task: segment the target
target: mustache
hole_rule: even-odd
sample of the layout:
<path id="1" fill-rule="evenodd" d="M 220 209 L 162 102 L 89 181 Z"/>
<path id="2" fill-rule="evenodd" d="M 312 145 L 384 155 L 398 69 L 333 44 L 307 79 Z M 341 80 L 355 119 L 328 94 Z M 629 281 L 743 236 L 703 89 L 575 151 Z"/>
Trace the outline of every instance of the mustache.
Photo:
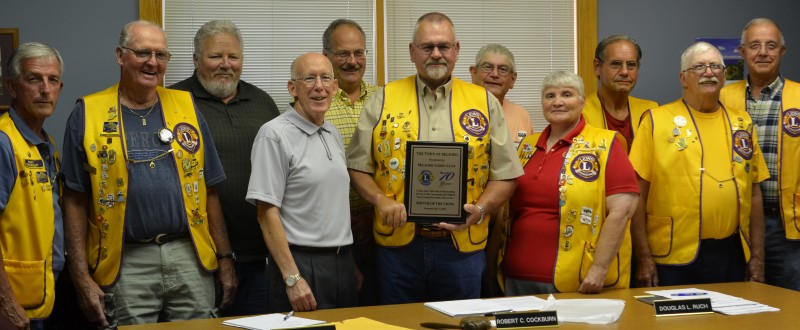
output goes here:
<path id="1" fill-rule="evenodd" d="M 707 82 L 710 82 L 719 83 L 719 79 L 715 77 L 703 77 L 705 78 L 701 78 L 698 82 L 700 84 Z"/>
<path id="2" fill-rule="evenodd" d="M 438 64 L 442 64 L 446 65 L 448 64 L 446 60 L 444 58 L 436 59 L 429 58 L 425 63 L 426 66 L 431 65 Z"/>
<path id="3" fill-rule="evenodd" d="M 357 71 L 361 69 L 361 66 L 357 64 L 350 64 L 348 63 L 343 65 L 339 68 L 343 71 Z"/>
<path id="4" fill-rule="evenodd" d="M 235 74 L 233 70 L 231 69 L 218 69 L 213 72 L 213 74 L 214 76 L 224 74 L 229 75 L 233 75 Z"/>

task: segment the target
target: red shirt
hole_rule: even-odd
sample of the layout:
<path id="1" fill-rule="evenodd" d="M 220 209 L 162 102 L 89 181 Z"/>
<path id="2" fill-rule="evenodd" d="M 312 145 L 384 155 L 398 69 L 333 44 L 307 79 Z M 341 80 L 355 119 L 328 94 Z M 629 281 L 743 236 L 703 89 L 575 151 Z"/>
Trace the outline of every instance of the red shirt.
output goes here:
<path id="1" fill-rule="evenodd" d="M 553 281 L 560 232 L 559 225 L 559 201 L 558 182 L 565 155 L 571 145 L 573 138 L 579 135 L 585 125 L 585 120 L 582 116 L 576 128 L 554 145 L 552 149 L 546 152 L 546 141 L 550 133 L 549 125 L 543 132 L 536 143 L 537 150 L 524 168 L 525 173 L 517 179 L 517 186 L 510 200 L 510 210 L 515 216 L 503 263 L 504 276 L 517 279 L 549 283 Z M 612 141 L 605 176 L 606 196 L 622 193 L 638 193 L 639 189 L 634 170 L 627 156 L 626 151 Z"/>
<path id="2" fill-rule="evenodd" d="M 625 119 L 619 120 L 615 118 L 607 111 L 603 109 L 604 114 L 607 126 L 607 129 L 616 131 L 620 133 L 625 139 L 627 144 L 627 151 L 629 152 L 632 144 L 633 136 L 633 131 L 632 127 L 630 111 Z"/>

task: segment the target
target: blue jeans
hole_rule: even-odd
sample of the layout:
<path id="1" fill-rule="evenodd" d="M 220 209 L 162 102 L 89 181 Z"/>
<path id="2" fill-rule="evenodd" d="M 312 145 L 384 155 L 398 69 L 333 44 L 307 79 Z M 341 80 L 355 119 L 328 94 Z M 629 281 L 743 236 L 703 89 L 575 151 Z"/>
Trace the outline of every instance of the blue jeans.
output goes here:
<path id="1" fill-rule="evenodd" d="M 239 316 L 261 314 L 267 314 L 268 287 L 267 283 L 266 266 L 266 257 L 265 259 L 243 262 L 235 262 L 235 269 L 238 282 L 238 287 L 236 297 L 233 303 L 227 308 L 220 311 L 220 315 L 224 317 L 233 316 Z"/>
<path id="2" fill-rule="evenodd" d="M 765 215 L 765 282 L 768 284 L 800 291 L 800 241 L 787 240 L 785 234 L 785 229 L 779 215 L 775 214 Z"/>
<path id="3" fill-rule="evenodd" d="M 698 253 L 696 259 L 689 264 L 677 266 L 669 265 L 657 265 L 657 270 L 659 286 L 701 284 L 709 283 L 736 282 L 744 281 L 746 264 L 739 234 L 738 232 L 724 239 L 705 239 L 701 240 Z"/>
<path id="4" fill-rule="evenodd" d="M 381 299 L 384 304 L 391 304 L 480 298 L 481 282 L 481 276 L 485 268 L 485 254 L 483 250 L 471 253 L 461 253 L 455 247 L 450 237 L 442 238 L 428 238 L 416 236 L 409 245 L 401 247 L 377 247 L 377 262 Z"/>

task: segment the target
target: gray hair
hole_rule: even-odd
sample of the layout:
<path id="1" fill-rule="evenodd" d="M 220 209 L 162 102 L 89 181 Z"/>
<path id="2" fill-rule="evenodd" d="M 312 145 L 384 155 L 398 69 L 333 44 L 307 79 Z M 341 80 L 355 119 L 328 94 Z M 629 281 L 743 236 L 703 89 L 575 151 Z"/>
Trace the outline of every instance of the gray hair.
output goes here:
<path id="1" fill-rule="evenodd" d="M 156 28 L 163 33 L 163 29 L 157 24 L 150 21 L 144 20 L 137 20 L 128 23 L 124 26 L 120 34 L 119 41 L 119 46 L 124 47 L 128 47 L 131 37 L 132 37 L 130 31 L 132 27 L 136 25 L 147 26 Z"/>
<path id="2" fill-rule="evenodd" d="M 696 55 L 704 54 L 710 52 L 715 52 L 719 59 L 719 63 L 724 65 L 724 61 L 722 56 L 719 50 L 714 46 L 709 43 L 700 41 L 702 42 L 697 42 L 688 47 L 681 55 L 681 71 L 688 69 L 691 64 L 690 62 Z"/>
<path id="3" fill-rule="evenodd" d="M 576 90 L 579 96 L 584 97 L 584 84 L 582 78 L 576 74 L 572 72 L 561 70 L 550 72 L 543 80 L 541 90 L 542 96 L 546 89 L 553 88 L 572 88 Z"/>
<path id="4" fill-rule="evenodd" d="M 490 43 L 482 47 L 478 52 L 475 59 L 475 66 L 478 67 L 482 59 L 488 55 L 492 55 L 493 54 L 505 56 L 509 62 L 512 72 L 516 72 L 515 59 L 513 53 L 509 49 L 502 45 L 494 43 Z"/>
<path id="5" fill-rule="evenodd" d="M 747 31 L 751 26 L 761 24 L 770 24 L 776 27 L 779 33 L 780 45 L 785 47 L 785 42 L 783 34 L 781 29 L 779 25 L 771 19 L 763 17 L 758 17 L 749 21 L 744 27 L 741 35 L 740 44 L 744 45 L 746 41 L 745 36 Z"/>
<path id="6" fill-rule="evenodd" d="M 9 60 L 7 69 L 11 80 L 16 80 L 22 73 L 22 62 L 29 59 L 48 58 L 55 58 L 59 63 L 59 72 L 63 75 L 64 67 L 64 62 L 59 52 L 52 46 L 36 42 L 28 42 L 20 45 L 17 49 L 11 56 Z"/>
<path id="7" fill-rule="evenodd" d="M 421 16 L 416 22 L 414 27 L 412 41 L 416 42 L 417 35 L 419 31 L 420 24 L 425 21 L 433 23 L 437 23 L 448 22 L 455 36 L 455 28 L 453 23 L 451 19 L 446 15 L 442 13 L 438 12 L 430 12 Z"/>
<path id="8" fill-rule="evenodd" d="M 339 26 L 346 25 L 351 26 L 357 29 L 361 34 L 366 43 L 366 35 L 364 31 L 360 25 L 356 22 L 349 19 L 341 18 L 335 20 L 331 22 L 324 32 L 322 38 L 323 50 L 330 51 L 332 46 L 331 43 L 332 36 L 335 31 Z"/>
<path id="9" fill-rule="evenodd" d="M 238 41 L 240 46 L 240 50 L 243 50 L 244 46 L 242 34 L 237 26 L 231 20 L 213 20 L 204 24 L 198 30 L 193 40 L 194 46 L 194 55 L 201 55 L 204 45 L 204 41 L 209 38 L 221 33 L 229 34 L 235 36 Z"/>
<path id="10" fill-rule="evenodd" d="M 622 41 L 627 41 L 633 44 L 636 50 L 637 54 L 637 61 L 641 61 L 642 55 L 642 51 L 638 43 L 632 38 L 626 35 L 609 35 L 598 43 L 595 52 L 595 58 L 602 62 L 606 57 L 606 48 L 610 45 Z"/>

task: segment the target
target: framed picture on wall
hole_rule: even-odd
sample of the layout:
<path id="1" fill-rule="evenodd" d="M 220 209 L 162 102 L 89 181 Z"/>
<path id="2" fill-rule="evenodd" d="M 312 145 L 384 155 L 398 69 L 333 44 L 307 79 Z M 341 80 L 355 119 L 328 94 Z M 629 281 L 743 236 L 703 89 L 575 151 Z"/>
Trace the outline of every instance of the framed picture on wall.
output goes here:
<path id="1" fill-rule="evenodd" d="M 8 76 L 7 67 L 7 63 L 13 51 L 18 47 L 19 39 L 18 28 L 0 28 L 0 67 L 1 65 L 0 74 L 0 86 L 0 113 L 8 109 L 11 103 L 11 97 L 5 86 L 4 79 Z"/>

